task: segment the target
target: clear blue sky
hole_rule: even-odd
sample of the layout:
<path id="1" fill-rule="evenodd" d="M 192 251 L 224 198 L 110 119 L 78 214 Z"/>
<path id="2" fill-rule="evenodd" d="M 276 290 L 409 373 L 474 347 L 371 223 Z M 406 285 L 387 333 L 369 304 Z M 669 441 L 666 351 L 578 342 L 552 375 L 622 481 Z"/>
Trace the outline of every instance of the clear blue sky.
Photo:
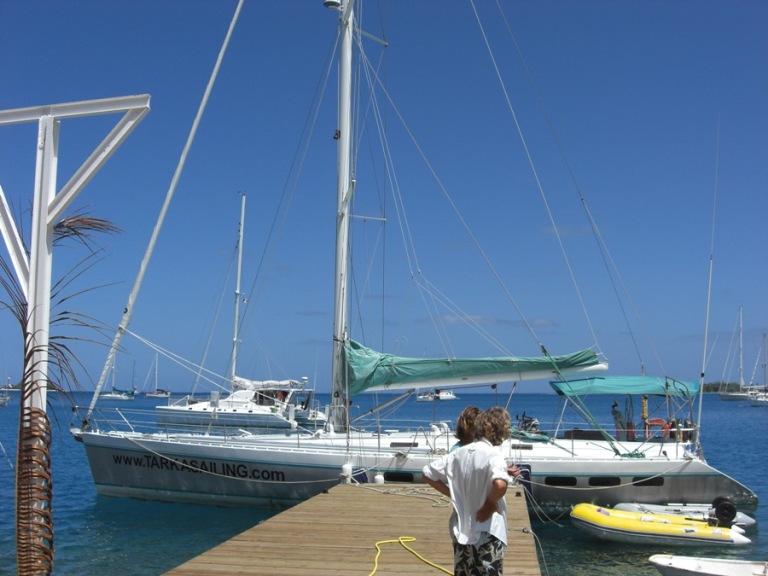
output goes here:
<path id="1" fill-rule="evenodd" d="M 616 374 L 638 374 L 642 358 L 649 373 L 697 380 L 702 363 L 710 252 L 714 254 L 707 381 L 738 376 L 729 359 L 739 306 L 744 306 L 744 379 L 749 380 L 768 325 L 768 33 L 768 4 L 761 1 L 534 1 L 500 2 L 539 93 L 538 100 L 493 2 L 477 0 L 478 11 L 546 197 L 562 235 L 599 346 Z M 250 293 L 257 266 L 335 35 L 336 18 L 317 1 L 246 2 L 137 303 L 131 330 L 193 362 L 200 362 L 222 292 L 226 290 L 207 367 L 223 374 L 231 342 L 232 282 L 225 288 L 239 221 L 239 190 L 248 197 L 243 288 L 250 297 L 237 372 L 252 379 L 308 376 L 322 392 L 329 389 L 335 184 L 334 75 L 276 248 Z M 391 111 L 387 113 L 396 172 L 423 273 L 515 355 L 538 355 L 537 338 L 555 355 L 596 344 L 579 305 L 470 2 L 396 1 L 364 5 L 364 29 L 389 41 L 381 76 L 405 122 L 504 284 L 503 290 L 478 255 Z M 113 221 L 123 233 L 101 238 L 102 259 L 71 287 L 104 286 L 66 304 L 107 325 L 106 334 L 113 334 L 236 5 L 236 1 L 0 1 L 0 109 L 149 93 L 152 111 L 76 201 L 76 206 Z M 451 344 L 438 341 L 419 297 L 404 287 L 383 299 L 377 279 L 365 286 L 365 269 L 356 269 L 361 302 L 386 311 L 387 322 L 356 323 L 352 337 L 383 350 L 409 356 L 487 356 L 501 352 L 457 327 L 441 312 Z M 0 184 L 28 232 L 34 167 L 36 126 L 0 127 Z M 63 184 L 114 120 L 65 121 L 61 130 L 59 180 Z M 19 330 L 7 313 L 0 311 L 0 377 L 17 380 L 21 371 Z M 141 388 L 154 353 L 129 337 L 118 361 L 118 386 L 127 388 L 135 365 L 135 383 Z M 580 189 L 632 298 L 618 303 L 580 202 Z M 107 350 L 92 343 L 74 345 L 93 380 L 98 378 Z M 194 377 L 161 359 L 161 386 L 188 390 Z M 82 254 L 67 246 L 54 254 L 56 277 Z M 387 251 L 397 255 L 401 242 L 395 226 L 387 235 Z M 373 186 L 361 169 L 357 194 L 370 196 Z M 372 204 L 361 200 L 355 211 L 369 216 Z M 386 272 L 392 281 L 405 267 L 396 264 Z M 524 327 L 516 306 L 536 332 L 536 339 Z M 579 187 L 569 177 L 557 141 Z M 387 217 L 397 220 L 392 202 L 388 199 Z M 376 242 L 372 224 L 364 240 Z"/>

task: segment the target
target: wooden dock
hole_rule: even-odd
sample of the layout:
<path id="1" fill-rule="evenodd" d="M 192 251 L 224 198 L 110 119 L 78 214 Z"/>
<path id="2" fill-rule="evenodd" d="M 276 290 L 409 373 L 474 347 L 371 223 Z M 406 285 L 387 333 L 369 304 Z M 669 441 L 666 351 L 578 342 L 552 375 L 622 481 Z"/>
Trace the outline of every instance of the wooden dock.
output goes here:
<path id="1" fill-rule="evenodd" d="M 275 516 L 168 572 L 165 576 L 204 576 L 293 574 L 332 575 L 403 575 L 415 576 L 423 574 L 453 573 L 453 551 L 448 529 L 448 521 L 451 511 L 450 501 L 424 484 L 340 485 Z M 508 511 L 508 544 L 505 554 L 505 573 L 522 576 L 541 576 L 523 490 L 511 485 L 506 496 Z"/>

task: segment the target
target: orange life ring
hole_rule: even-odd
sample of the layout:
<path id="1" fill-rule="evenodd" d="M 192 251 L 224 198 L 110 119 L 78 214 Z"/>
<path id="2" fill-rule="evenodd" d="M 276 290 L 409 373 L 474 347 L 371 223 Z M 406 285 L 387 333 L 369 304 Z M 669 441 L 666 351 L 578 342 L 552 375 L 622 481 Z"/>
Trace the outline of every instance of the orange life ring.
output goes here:
<path id="1" fill-rule="evenodd" d="M 645 434 L 646 438 L 650 438 L 652 435 L 652 426 L 663 426 L 665 422 L 662 418 L 651 418 L 644 421 L 645 427 Z"/>

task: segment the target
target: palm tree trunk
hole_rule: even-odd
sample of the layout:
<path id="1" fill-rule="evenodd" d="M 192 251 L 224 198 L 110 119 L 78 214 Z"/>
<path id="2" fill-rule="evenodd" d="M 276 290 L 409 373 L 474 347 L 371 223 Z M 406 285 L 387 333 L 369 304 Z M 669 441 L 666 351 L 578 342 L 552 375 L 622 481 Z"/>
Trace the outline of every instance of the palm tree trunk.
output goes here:
<path id="1" fill-rule="evenodd" d="M 19 576 L 51 575 L 53 569 L 54 547 L 52 509 L 52 487 L 50 450 L 51 436 L 51 424 L 45 411 L 38 408 L 28 408 L 22 403 L 19 433 L 16 474 L 16 497 L 17 503 L 16 526 L 17 548 L 17 572 Z"/>
<path id="2" fill-rule="evenodd" d="M 20 418 L 16 473 L 16 510 L 17 572 L 19 576 L 51 575 L 53 569 L 54 549 L 52 506 L 52 485 L 50 448 L 52 435 L 51 424 L 44 407 L 34 406 L 30 398 L 40 394 L 39 388 L 47 389 L 47 370 L 40 370 L 38 358 L 40 350 L 27 330 L 25 337 L 25 366 L 21 389 Z"/>

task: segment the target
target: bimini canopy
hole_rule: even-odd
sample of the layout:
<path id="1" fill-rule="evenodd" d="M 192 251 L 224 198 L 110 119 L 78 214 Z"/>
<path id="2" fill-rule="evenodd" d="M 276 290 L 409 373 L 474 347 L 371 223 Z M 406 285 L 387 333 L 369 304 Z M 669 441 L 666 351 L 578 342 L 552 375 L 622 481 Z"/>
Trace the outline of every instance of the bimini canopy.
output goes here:
<path id="1" fill-rule="evenodd" d="M 664 395 L 690 398 L 696 395 L 700 388 L 700 383 L 693 381 L 683 382 L 668 378 L 648 376 L 607 376 L 565 381 L 551 381 L 550 384 L 558 394 L 568 397 L 581 396 L 593 394 L 616 395 L 624 394 L 643 395 Z"/>
<path id="2" fill-rule="evenodd" d="M 269 380 L 263 381 L 251 380 L 238 376 L 234 376 L 233 383 L 235 388 L 239 389 L 256 391 L 261 390 L 286 390 L 303 388 L 303 383 L 296 380 L 283 380 L 279 381 L 275 380 Z"/>
<path id="3" fill-rule="evenodd" d="M 536 379 L 550 379 L 558 374 L 584 375 L 607 369 L 607 364 L 600 362 L 593 350 L 586 350 L 563 356 L 531 357 L 496 357 L 455 359 L 449 358 L 405 358 L 377 352 L 352 341 L 347 341 L 344 346 L 349 391 L 352 395 L 368 390 L 399 390 L 416 387 L 450 387 Z"/>

